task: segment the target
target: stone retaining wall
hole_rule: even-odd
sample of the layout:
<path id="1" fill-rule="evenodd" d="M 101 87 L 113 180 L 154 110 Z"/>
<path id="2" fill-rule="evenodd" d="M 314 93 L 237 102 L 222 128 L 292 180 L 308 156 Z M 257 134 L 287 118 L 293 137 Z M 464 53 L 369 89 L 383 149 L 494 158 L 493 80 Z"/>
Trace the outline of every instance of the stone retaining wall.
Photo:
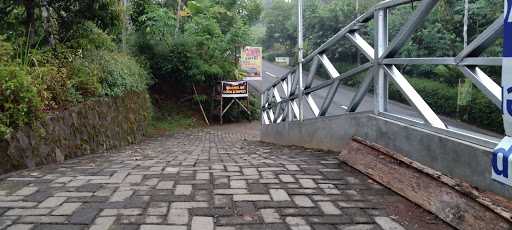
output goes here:
<path id="1" fill-rule="evenodd" d="M 61 112 L 49 114 L 43 121 L 39 122 L 32 127 L 25 127 L 15 132 L 5 140 L 0 140 L 0 174 L 16 170 L 34 167 L 62 161 L 80 156 L 97 153 L 107 150 L 135 143 L 142 139 L 149 119 L 151 108 L 150 100 L 147 93 L 135 93 L 128 93 L 121 97 L 104 98 L 88 101 L 69 109 Z"/>

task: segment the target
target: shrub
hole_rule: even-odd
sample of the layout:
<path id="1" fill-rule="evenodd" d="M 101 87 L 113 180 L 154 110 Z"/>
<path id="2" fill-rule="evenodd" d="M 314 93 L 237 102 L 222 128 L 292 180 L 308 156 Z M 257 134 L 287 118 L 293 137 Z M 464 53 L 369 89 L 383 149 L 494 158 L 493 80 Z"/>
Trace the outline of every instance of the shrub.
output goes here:
<path id="1" fill-rule="evenodd" d="M 71 83 L 74 91 L 78 93 L 82 97 L 96 97 L 101 91 L 101 86 L 100 81 L 102 73 L 101 71 L 101 67 L 92 61 L 83 58 L 79 58 L 72 63 L 70 67 L 70 71 L 72 76 Z"/>
<path id="2" fill-rule="evenodd" d="M 0 138 L 4 138 L 12 132 L 12 130 L 30 123 L 38 117 L 38 114 L 41 109 L 41 104 L 38 96 L 37 89 L 30 77 L 26 69 L 18 67 L 4 66 L 0 66 Z"/>
<path id="3" fill-rule="evenodd" d="M 147 72 L 135 59 L 124 53 L 113 53 L 101 51 L 97 51 L 92 54 L 91 58 L 94 57 L 96 63 L 99 67 L 102 75 L 100 79 L 101 87 L 101 95 L 110 96 L 119 96 L 126 92 L 146 90 L 150 82 L 150 78 Z"/>
<path id="4" fill-rule="evenodd" d="M 2 63 L 6 63 L 10 62 L 14 52 L 12 45 L 9 43 L 4 41 L 2 37 L 0 35 L 0 64 Z"/>
<path id="5" fill-rule="evenodd" d="M 502 134 L 504 133 L 502 115 L 501 110 L 497 107 L 482 93 L 478 90 L 473 90 L 470 109 L 467 119 L 467 121 L 477 125 Z"/>
<path id="6" fill-rule="evenodd" d="M 427 79 L 413 78 L 408 79 L 413 86 L 416 90 L 432 108 L 436 113 L 438 113 L 449 116 L 456 116 L 457 100 L 457 89 L 442 83 Z M 391 99 L 396 100 L 402 102 L 406 102 L 406 100 L 398 89 L 394 84 L 391 84 L 390 90 L 389 94 Z"/>
<path id="7" fill-rule="evenodd" d="M 104 50 L 113 51 L 116 49 L 116 45 L 112 41 L 112 37 L 107 34 L 96 26 L 93 22 L 87 21 L 77 26 L 73 31 L 71 37 L 71 41 L 67 45 L 69 48 L 79 50 Z"/>
<path id="8" fill-rule="evenodd" d="M 75 99 L 71 96 L 72 86 L 67 70 L 64 68 L 59 68 L 51 66 L 45 66 L 47 67 L 32 68 L 31 73 L 31 77 L 38 87 L 38 95 L 41 100 L 42 105 L 45 110 L 50 110 L 58 108 L 75 102 Z"/>
<path id="9" fill-rule="evenodd" d="M 408 78 L 409 82 L 431 107 L 437 114 L 452 117 L 457 117 L 457 107 L 458 89 L 447 84 L 428 79 L 412 78 Z M 469 106 L 469 112 L 467 117 L 460 118 L 461 120 L 492 131 L 500 133 L 503 133 L 503 127 L 501 113 L 499 109 L 477 89 L 473 89 L 471 99 Z M 389 98 L 406 104 L 406 100 L 398 89 L 394 84 L 390 84 L 389 93 Z"/>

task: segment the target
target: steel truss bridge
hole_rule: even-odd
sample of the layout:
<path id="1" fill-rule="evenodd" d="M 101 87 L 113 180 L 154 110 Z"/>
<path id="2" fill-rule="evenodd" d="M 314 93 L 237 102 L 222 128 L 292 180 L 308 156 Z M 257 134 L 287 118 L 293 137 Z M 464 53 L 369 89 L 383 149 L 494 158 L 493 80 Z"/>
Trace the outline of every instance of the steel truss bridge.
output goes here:
<path id="1" fill-rule="evenodd" d="M 299 75 L 298 65 L 282 76 L 263 92 L 261 98 L 262 105 L 261 116 L 264 125 L 301 120 L 304 116 L 305 108 L 301 108 L 302 103 L 306 104 L 309 111 L 314 115 L 313 119 L 326 116 L 328 111 L 339 88 L 342 80 L 357 76 L 366 71 L 367 73 L 354 96 L 346 107 L 346 113 L 352 113 L 356 112 L 363 99 L 367 95 L 373 83 L 374 113 L 379 116 L 397 120 L 420 127 L 424 129 L 438 131 L 454 137 L 469 139 L 476 143 L 491 147 L 497 144 L 493 141 L 481 136 L 476 136 L 471 132 L 467 132 L 447 126 L 418 93 L 396 66 L 399 65 L 451 65 L 456 67 L 482 92 L 500 109 L 502 102 L 501 87 L 488 76 L 480 67 L 485 66 L 502 66 L 502 57 L 481 57 L 482 53 L 498 39 L 503 36 L 503 14 L 498 18 L 455 57 L 402 58 L 398 57 L 400 49 L 404 47 L 410 38 L 425 21 L 439 1 L 435 0 L 388 0 L 379 3 L 347 25 L 304 59 L 302 64 L 311 64 L 308 76 Z M 339 73 L 325 53 L 343 39 L 350 41 L 366 58 L 366 62 L 344 73 Z M 388 110 L 388 89 L 390 81 L 394 83 L 408 101 L 410 105 L 414 107 L 421 116 L 421 120 L 392 112 Z M 393 39 L 388 36 L 388 19 L 391 9 L 414 2 L 420 3 Z M 375 39 L 373 48 L 360 34 L 361 29 L 366 28 L 373 19 L 375 27 L 371 28 Z M 331 79 L 314 84 L 314 79 L 320 66 L 324 67 Z M 327 96 L 320 101 L 316 101 L 311 94 L 328 87 Z"/>

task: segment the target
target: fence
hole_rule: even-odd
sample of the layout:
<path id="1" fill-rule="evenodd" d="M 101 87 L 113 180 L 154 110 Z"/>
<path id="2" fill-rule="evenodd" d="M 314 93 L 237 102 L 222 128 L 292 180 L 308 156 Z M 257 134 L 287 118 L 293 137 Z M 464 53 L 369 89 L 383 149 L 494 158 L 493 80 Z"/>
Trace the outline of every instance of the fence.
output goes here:
<path id="1" fill-rule="evenodd" d="M 486 146 L 492 147 L 496 146 L 496 141 L 473 133 L 447 126 L 417 92 L 395 65 L 454 65 L 482 92 L 497 106 L 501 109 L 502 101 L 502 89 L 478 66 L 502 66 L 502 57 L 481 57 L 482 53 L 498 39 L 503 35 L 503 14 L 498 18 L 483 32 L 479 35 L 455 57 L 405 58 L 398 58 L 399 51 L 425 20 L 439 1 L 435 0 L 387 0 L 379 3 L 362 15 L 343 28 L 303 60 L 303 64 L 310 63 L 309 74 L 301 79 L 302 74 L 298 74 L 298 66 L 282 76 L 262 93 L 262 125 L 300 120 L 304 112 L 300 105 L 305 104 L 314 115 L 313 119 L 327 115 L 342 80 L 355 76 L 367 71 L 367 74 L 349 103 L 344 108 L 347 113 L 356 112 L 373 83 L 374 111 L 376 115 L 396 120 L 427 129 L 445 133 L 451 136 L 465 139 Z M 342 39 L 348 39 L 365 56 L 368 61 L 344 73 L 339 73 L 325 53 Z M 415 108 L 422 119 L 420 120 L 390 112 L 388 108 L 388 89 L 390 80 L 396 85 L 411 106 Z M 391 41 L 388 37 L 388 22 L 389 10 L 412 2 L 420 2 L 396 35 Z M 374 20 L 374 48 L 360 35 L 359 31 Z M 314 85 L 314 79 L 320 65 L 324 67 L 330 79 Z M 319 105 L 313 97 L 312 93 L 328 87 L 328 91 Z M 304 81 L 303 85 L 298 83 Z"/>

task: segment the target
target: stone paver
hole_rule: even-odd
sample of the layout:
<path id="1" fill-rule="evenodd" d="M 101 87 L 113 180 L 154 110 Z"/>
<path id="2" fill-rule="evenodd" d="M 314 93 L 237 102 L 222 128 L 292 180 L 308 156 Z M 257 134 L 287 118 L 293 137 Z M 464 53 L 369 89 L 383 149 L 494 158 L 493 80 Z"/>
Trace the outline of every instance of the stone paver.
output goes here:
<path id="1" fill-rule="evenodd" d="M 65 203 L 61 205 L 51 214 L 54 215 L 72 215 L 75 210 L 79 208 L 82 204 L 83 203 Z"/>
<path id="2" fill-rule="evenodd" d="M 214 225 L 214 221 L 212 217 L 203 217 L 197 216 L 192 219 L 191 228 L 191 230 L 214 230 L 215 226 Z"/>
<path id="3" fill-rule="evenodd" d="M 104 229 L 183 230 L 288 229 L 296 230 L 329 229 L 405 229 L 395 217 L 391 218 L 383 207 L 385 200 L 394 201 L 398 196 L 338 161 L 335 154 L 328 154 L 315 150 L 266 144 L 257 141 L 258 135 L 253 129 L 242 126 L 232 126 L 189 131 L 147 140 L 141 144 L 131 146 L 108 153 L 84 157 L 67 161 L 59 165 L 15 173 L 0 182 L 0 229 L 83 229 L 100 230 Z"/>
<path id="4" fill-rule="evenodd" d="M 189 215 L 188 209 L 171 209 L 169 210 L 168 219 L 168 223 L 172 224 L 185 225 L 188 223 Z"/>

